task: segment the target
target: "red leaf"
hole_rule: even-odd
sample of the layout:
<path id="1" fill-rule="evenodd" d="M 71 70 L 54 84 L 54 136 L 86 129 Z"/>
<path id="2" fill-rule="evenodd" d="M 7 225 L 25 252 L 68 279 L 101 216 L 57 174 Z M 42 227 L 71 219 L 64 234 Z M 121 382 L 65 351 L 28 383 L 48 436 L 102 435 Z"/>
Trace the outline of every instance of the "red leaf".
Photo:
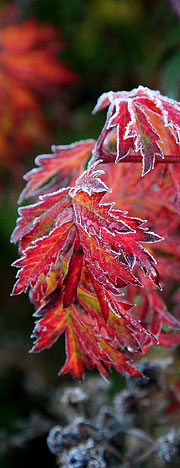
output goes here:
<path id="1" fill-rule="evenodd" d="M 129 363 L 127 357 L 119 352 L 115 347 L 110 337 L 105 332 L 105 337 L 100 337 L 99 328 L 96 327 L 95 322 L 89 319 L 86 313 L 79 310 L 78 305 L 72 305 L 66 308 L 63 307 L 61 293 L 60 289 L 57 289 L 46 298 L 46 304 L 37 311 L 36 316 L 44 316 L 36 323 L 33 335 L 37 338 L 31 352 L 38 352 L 51 346 L 65 330 L 66 331 L 67 355 L 67 359 L 64 367 L 62 368 L 61 373 L 71 371 L 76 379 L 81 379 L 84 372 L 84 366 L 90 368 L 94 366 L 98 367 L 100 372 L 107 378 L 107 372 L 100 361 L 103 361 L 108 368 L 112 365 L 118 370 L 123 373 L 129 373 L 132 375 L 140 375 L 139 371 L 133 368 Z M 87 293 L 84 297 L 85 302 L 92 298 Z"/>
<path id="2" fill-rule="evenodd" d="M 32 336 L 37 338 L 36 342 L 32 349 L 32 352 L 38 352 L 44 349 L 50 348 L 63 332 L 67 325 L 67 315 L 69 311 L 64 309 L 62 303 L 61 296 L 61 292 L 59 288 L 52 293 L 48 296 L 46 300 L 46 304 L 38 310 L 35 314 L 35 316 L 43 316 L 43 318 L 36 323 Z"/>
<path id="3" fill-rule="evenodd" d="M 78 264 L 73 273 L 68 272 L 65 282 L 65 290 L 67 296 L 67 284 L 69 284 L 69 277 L 73 278 L 68 295 L 70 299 L 66 301 L 68 305 L 74 297 L 80 276 L 82 262 L 84 256 L 86 263 L 92 262 L 92 273 L 95 279 L 112 292 L 119 293 L 119 289 L 128 283 L 135 284 L 140 284 L 130 271 L 136 260 L 157 284 L 158 278 L 156 270 L 153 264 L 153 258 L 139 245 L 138 241 L 145 241 L 152 242 L 161 240 L 157 235 L 150 233 L 142 227 L 143 223 L 140 219 L 130 218 L 120 211 L 112 210 L 112 205 L 101 204 L 101 198 L 109 190 L 98 177 L 103 171 L 94 171 L 93 167 L 89 170 L 84 172 L 73 188 L 69 189 L 69 195 L 66 189 L 44 196 L 39 203 L 30 206 L 30 219 L 27 207 L 22 210 L 23 219 L 18 220 L 18 225 L 13 234 L 12 240 L 21 239 L 21 252 L 23 249 L 23 257 L 14 263 L 14 266 L 21 267 L 18 278 L 12 294 L 17 294 L 27 289 L 28 285 L 34 285 L 42 272 L 46 276 L 51 267 L 51 263 L 56 261 L 64 246 L 71 228 L 75 225 L 79 236 Z M 119 257 L 121 253 L 125 256 L 126 264 L 119 261 Z M 75 260 L 73 256 L 69 263 L 74 265 Z M 72 209 L 70 205 L 70 196 L 72 200 Z"/>
<path id="4" fill-rule="evenodd" d="M 59 225 L 53 230 L 49 235 L 44 237 L 37 240 L 33 246 L 27 248 L 24 255 L 21 259 L 16 261 L 13 265 L 21 268 L 17 274 L 18 280 L 15 285 L 12 294 L 19 294 L 23 291 L 25 291 L 29 285 L 34 285 L 38 279 L 41 274 L 47 275 L 50 270 L 52 261 L 55 263 L 58 258 L 59 254 L 63 247 L 67 238 L 68 232 L 73 225 L 73 221 L 69 221 Z"/>
<path id="5" fill-rule="evenodd" d="M 124 212 L 112 210 L 112 205 L 108 204 L 102 204 L 101 199 L 105 192 L 105 187 L 100 180 L 96 179 L 96 184 L 93 188 L 93 179 L 99 175 L 99 171 L 94 172 L 93 168 L 83 174 L 85 175 L 80 177 L 80 186 L 77 180 L 76 188 L 71 190 L 71 195 L 73 198 L 73 207 L 79 232 L 80 240 L 85 256 L 93 265 L 93 270 L 97 281 L 99 281 L 98 277 L 101 270 L 107 280 L 111 283 L 113 287 L 118 288 L 118 277 L 124 284 L 131 283 L 138 284 L 137 279 L 133 277 L 126 264 L 119 261 L 118 257 L 122 253 L 129 267 L 132 268 L 137 261 L 157 285 L 158 283 L 158 273 L 153 265 L 154 259 L 140 246 L 139 242 L 156 242 L 162 240 L 159 236 L 147 231 L 142 227 L 144 223 L 141 219 L 129 218 Z"/>
<path id="6" fill-rule="evenodd" d="M 105 162 L 118 162 L 130 152 L 140 153 L 143 161 L 143 168 L 142 175 L 144 175 L 152 169 L 153 169 L 156 155 L 164 158 L 167 152 L 171 154 L 179 154 L 180 136 L 179 128 L 180 126 L 180 104 L 173 100 L 161 95 L 158 91 L 153 91 L 145 87 L 139 86 L 138 88 L 128 92 L 109 92 L 102 95 L 99 99 L 94 111 L 95 112 L 110 104 L 105 126 L 95 146 L 92 159 L 90 164 L 99 159 Z M 110 129 L 115 126 L 117 130 L 116 152 L 109 154 L 107 144 L 107 135 Z"/>
<path id="7" fill-rule="evenodd" d="M 78 380 L 82 380 L 82 379 L 84 372 L 84 367 L 91 368 L 91 365 L 87 358 L 83 353 L 80 346 L 78 336 L 73 328 L 73 326 L 69 324 L 68 328 L 66 330 L 66 348 L 67 358 L 65 364 L 61 370 L 59 374 L 64 374 L 68 372 L 72 372 L 72 375 Z"/>
<path id="8" fill-rule="evenodd" d="M 20 208 L 18 210 L 20 217 L 17 221 L 17 225 L 11 237 L 11 242 L 15 243 L 22 240 L 21 245 L 21 251 L 25 250 L 34 240 L 47 234 L 52 230 L 55 225 L 57 218 L 62 215 L 64 210 L 70 205 L 71 201 L 68 197 L 69 189 L 63 189 L 52 194 L 46 195 L 42 197 L 40 202 L 36 204 Z"/>
<path id="9" fill-rule="evenodd" d="M 179 190 L 173 191 L 174 184 L 178 184 L 179 176 L 166 165 L 147 175 L 141 182 L 136 165 L 133 172 L 131 166 L 109 166 L 105 175 L 102 169 L 95 170 L 91 160 L 89 169 L 77 178 L 94 145 L 93 139 L 59 148 L 59 153 L 46 157 L 42 156 L 37 160 L 41 167 L 27 174 L 28 183 L 23 193 L 39 196 L 44 191 L 45 195 L 39 197 L 39 202 L 19 210 L 20 217 L 12 237 L 13 242 L 19 240 L 22 257 L 13 265 L 21 267 L 13 293 L 17 294 L 31 286 L 31 298 L 38 308 L 35 316 L 42 317 L 35 327 L 34 334 L 36 338 L 33 351 L 38 351 L 50 347 L 64 331 L 66 335 L 67 359 L 61 373 L 71 371 L 76 378 L 81 379 L 85 368 L 96 367 L 105 378 L 113 365 L 120 372 L 135 375 L 141 374 L 129 364 L 134 356 L 145 353 L 150 345 L 159 344 L 169 345 L 180 340 L 177 332 L 164 333 L 163 324 L 179 329 L 179 320 L 169 314 L 162 297 L 151 281 L 159 286 L 159 278 L 153 255 L 155 251 L 159 260 L 162 283 L 166 285 L 164 296 L 171 283 L 167 281 L 167 275 L 178 279 L 179 271 L 173 272 L 180 255 L 177 231 L 179 223 L 177 216 L 177 198 Z M 148 172 L 154 164 L 155 153 L 163 157 L 162 142 L 162 119 L 167 128 L 166 145 L 174 150 L 178 147 L 177 108 L 174 116 L 170 103 L 168 108 L 174 120 L 172 124 L 161 102 L 164 98 L 141 87 L 131 93 L 110 93 L 99 103 L 100 107 L 111 101 L 106 124 L 94 150 L 94 159 L 108 154 L 108 145 L 116 140 L 117 152 L 111 154 L 117 160 L 124 157 L 131 149 L 136 152 L 141 151 L 144 163 L 144 172 Z M 127 292 L 128 304 L 120 299 L 121 289 L 128 284 Z M 62 183 L 66 184 L 71 181 L 71 186 L 66 189 L 60 189 Z M 43 185 L 55 174 L 57 178 L 48 185 Z M 141 218 L 149 219 L 150 230 L 145 224 Z M 112 195 L 106 184 L 107 180 L 112 188 Z M 111 126 L 116 126 L 116 130 L 109 133 Z M 131 302 L 137 303 L 136 307 L 131 309 Z M 47 194 L 56 186 L 57 191 Z M 162 237 L 153 233 L 154 228 Z M 148 243 L 148 250 L 141 245 Z M 116 210 L 114 205 L 113 200 L 117 201 Z M 133 217 L 127 216 L 129 211 Z"/>
<path id="10" fill-rule="evenodd" d="M 180 344 L 180 332 L 174 333 L 176 332 L 162 332 L 159 338 L 159 345 L 161 346 L 170 347 L 174 344 Z"/>
<path id="11" fill-rule="evenodd" d="M 38 156 L 35 160 L 36 164 L 41 168 L 34 169 L 27 173 L 24 177 L 25 180 L 28 181 L 27 185 L 23 191 L 19 198 L 19 203 L 21 203 L 23 199 L 28 197 L 33 196 L 37 193 L 37 189 L 47 182 L 53 176 L 58 175 L 58 183 L 60 187 L 64 185 L 68 185 L 72 178 L 78 175 L 82 172 L 84 164 L 87 160 L 91 153 L 95 142 L 94 140 L 84 140 L 77 142 L 70 145 L 60 146 L 52 146 L 53 154 L 46 155 L 42 155 Z M 50 190 L 53 191 L 52 183 L 50 186 Z M 46 190 L 43 186 L 43 192 Z"/>
<path id="12" fill-rule="evenodd" d="M 76 294 L 77 288 L 80 280 L 82 267 L 83 263 L 83 251 L 78 239 L 75 243 L 73 252 L 68 265 L 68 269 L 65 277 L 64 278 L 63 300 L 63 305 L 65 308 L 71 305 Z"/>
<path id="13" fill-rule="evenodd" d="M 1 124 L 0 146 L 1 150 L 0 154 L 0 158 L 4 165 L 16 174 L 20 158 L 24 152 L 27 156 L 29 147 L 38 142 L 46 141 L 49 134 L 49 125 L 44 114 L 40 108 L 39 96 L 44 94 L 44 98 L 50 94 L 52 95 L 52 89 L 57 89 L 57 87 L 67 84 L 71 84 L 77 81 L 77 74 L 69 69 L 57 56 L 64 45 L 62 39 L 60 39 L 58 30 L 49 24 L 41 24 L 32 18 L 20 22 L 21 14 L 21 8 L 12 2 L 8 7 L 1 9 L 1 38 L 0 61 L 1 65 L 0 82 L 0 92 L 1 98 L 0 102 Z"/>

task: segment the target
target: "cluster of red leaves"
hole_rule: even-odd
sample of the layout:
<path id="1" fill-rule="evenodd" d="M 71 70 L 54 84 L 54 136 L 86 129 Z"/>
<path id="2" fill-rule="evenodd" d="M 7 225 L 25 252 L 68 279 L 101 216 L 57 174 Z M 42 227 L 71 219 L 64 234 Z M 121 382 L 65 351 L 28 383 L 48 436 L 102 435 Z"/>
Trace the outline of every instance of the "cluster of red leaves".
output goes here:
<path id="1" fill-rule="evenodd" d="M 12 236 L 13 243 L 19 241 L 21 258 L 13 264 L 20 268 L 12 294 L 18 294 L 30 287 L 30 296 L 36 307 L 35 317 L 41 317 L 36 324 L 33 335 L 36 339 L 32 351 L 37 352 L 50 347 L 65 330 L 66 336 L 67 361 L 61 372 L 71 371 L 76 378 L 82 378 L 85 366 L 92 369 L 95 365 L 104 376 L 113 365 L 120 372 L 138 376 L 140 372 L 131 365 L 132 357 L 145 353 L 152 344 L 170 345 L 180 341 L 180 333 L 171 330 L 180 326 L 179 318 L 169 313 L 164 301 L 170 290 L 170 279 L 178 280 L 180 276 L 179 260 L 180 254 L 178 233 L 179 189 L 179 175 L 178 164 L 166 164 L 166 153 L 179 154 L 178 126 L 180 122 L 180 105 L 156 93 L 141 87 L 129 93 L 109 93 L 99 100 L 101 108 L 110 101 L 106 124 L 97 142 L 93 140 L 80 141 L 71 145 L 54 147 L 54 154 L 37 157 L 36 162 L 40 167 L 29 172 L 25 177 L 27 184 L 20 198 L 21 202 L 27 196 L 35 197 L 35 203 L 19 209 L 19 218 Z M 112 160 L 120 161 L 120 153 L 124 157 L 131 151 L 140 152 L 143 157 L 143 173 L 150 172 L 141 178 L 139 165 L 134 163 L 114 164 Z M 156 155 L 161 155 L 165 164 L 157 164 L 155 169 L 151 171 Z M 109 132 L 114 116 L 119 128 Z M 83 167 L 93 152 L 88 171 L 83 171 Z M 136 106 L 136 115 L 129 110 Z M 149 113 L 156 125 L 152 125 Z M 122 295 L 125 287 L 125 297 L 122 301 Z M 159 272 L 163 291 L 159 282 Z M 144 102 L 139 104 L 143 95 Z M 158 273 L 154 256 L 157 260 Z M 157 130 L 158 124 L 161 134 Z"/>
<path id="2" fill-rule="evenodd" d="M 180 104 L 171 99 L 161 95 L 159 91 L 154 91 L 141 86 L 129 92 L 124 91 L 120 92 L 111 92 L 105 93 L 100 97 L 94 110 L 94 113 L 109 105 L 106 122 L 104 127 L 94 149 L 94 153 L 92 162 L 101 159 L 105 162 L 115 162 L 117 163 L 130 154 L 134 153 L 142 157 L 142 166 L 143 168 L 142 175 L 144 175 L 154 168 L 155 158 L 158 160 L 164 159 L 165 155 L 169 155 L 171 160 L 174 155 L 179 155 L 180 133 Z M 114 141 L 114 132 L 115 134 L 115 151 L 109 154 L 108 145 Z M 109 134 L 111 130 L 111 139 Z"/>
<path id="3" fill-rule="evenodd" d="M 18 11 L 11 5 L 2 12 L 0 20 L 1 34 L 0 67 L 0 159 L 2 164 L 9 167 L 9 161 L 16 159 L 35 142 L 45 140 L 47 135 L 48 127 L 44 113 L 40 110 L 39 97 L 44 91 L 45 95 L 51 93 L 51 89 L 60 85 L 69 84 L 73 83 L 77 78 L 75 74 L 57 58 L 57 55 L 62 48 L 63 44 L 54 27 L 47 24 L 40 24 L 33 18 L 18 22 Z M 9 19 L 9 23 L 3 21 L 4 17 Z M 10 15 L 13 11 L 15 14 Z"/>

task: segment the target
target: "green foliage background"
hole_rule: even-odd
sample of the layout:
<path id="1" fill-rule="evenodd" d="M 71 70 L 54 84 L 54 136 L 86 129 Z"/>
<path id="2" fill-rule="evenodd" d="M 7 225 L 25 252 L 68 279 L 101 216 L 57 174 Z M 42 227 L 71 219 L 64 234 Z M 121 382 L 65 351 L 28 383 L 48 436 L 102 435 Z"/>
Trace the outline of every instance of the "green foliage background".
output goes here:
<path id="1" fill-rule="evenodd" d="M 64 39 L 65 45 L 60 57 L 80 76 L 78 82 L 74 85 L 60 89 L 57 96 L 53 96 L 44 107 L 45 114 L 51 118 L 52 136 L 52 144 L 65 144 L 80 139 L 97 137 L 103 124 L 105 114 L 91 116 L 91 112 L 100 94 L 110 90 L 128 90 L 141 84 L 154 89 L 159 89 L 162 93 L 179 100 L 180 96 L 180 28 L 179 17 L 170 0 L 26 0 L 18 0 L 23 19 L 34 15 L 39 21 L 54 24 Z M 0 366 L 0 438 L 2 449 L 0 464 L 5 468 L 16 466 L 20 468 L 27 468 L 39 466 L 39 458 L 43 467 L 54 467 L 54 460 L 47 451 L 45 441 L 42 436 L 32 435 L 31 440 L 24 446 L 21 437 L 14 449 L 12 442 L 7 443 L 7 434 L 10 438 L 19 435 L 17 427 L 20 419 L 29 418 L 32 413 L 40 413 L 49 416 L 47 403 L 51 390 L 67 381 L 71 382 L 71 377 L 58 377 L 57 373 L 64 360 L 63 342 L 57 343 L 52 350 L 46 351 L 40 355 L 28 355 L 31 344 L 29 334 L 33 326 L 32 309 L 27 296 L 11 298 L 10 293 L 14 281 L 15 271 L 9 266 L 17 256 L 17 249 L 9 243 L 10 234 L 15 224 L 16 214 L 16 200 L 23 186 L 23 180 L 16 181 L 2 172 L 4 183 L 1 193 L 0 213 L 1 217 L 1 271 L 0 275 L 1 295 L 0 335 L 1 339 L 0 348 L 1 359 Z M 31 160 L 25 156 L 22 165 L 22 173 L 31 168 L 36 154 L 51 151 L 45 145 L 41 147 L 37 144 Z M 116 375 L 112 379 L 120 389 L 123 379 Z M 0 2 L 1 9 L 10 2 Z"/>

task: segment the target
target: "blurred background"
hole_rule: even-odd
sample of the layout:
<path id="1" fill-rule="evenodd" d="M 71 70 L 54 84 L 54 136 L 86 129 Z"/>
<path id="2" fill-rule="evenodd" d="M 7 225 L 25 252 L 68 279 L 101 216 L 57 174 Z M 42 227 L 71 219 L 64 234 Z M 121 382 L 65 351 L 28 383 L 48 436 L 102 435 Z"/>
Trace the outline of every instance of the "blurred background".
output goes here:
<path id="1" fill-rule="evenodd" d="M 51 350 L 35 355 L 27 354 L 32 345 L 30 335 L 33 326 L 33 307 L 29 302 L 28 295 L 9 297 L 15 277 L 15 270 L 10 265 L 17 257 L 17 247 L 9 243 L 10 235 L 15 225 L 17 214 L 17 199 L 24 186 L 23 174 L 34 166 L 34 159 L 37 154 L 49 153 L 52 144 L 67 144 L 80 139 L 97 137 L 102 127 L 105 116 L 103 112 L 94 116 L 90 114 L 100 94 L 106 91 L 129 90 L 141 84 L 160 91 L 175 99 L 180 100 L 180 0 L 20 0 L 16 2 L 0 1 L 0 175 L 1 263 L 0 364 L 0 466 L 7 468 L 14 466 L 20 468 L 36 467 L 41 463 L 46 468 L 55 466 L 54 458 L 47 449 L 45 436 L 55 421 L 55 417 L 50 410 L 50 403 L 57 388 L 72 382 L 71 376 L 58 378 L 57 374 L 65 359 L 63 337 Z M 115 373 L 112 376 L 113 385 L 120 389 L 124 384 L 124 380 Z"/>

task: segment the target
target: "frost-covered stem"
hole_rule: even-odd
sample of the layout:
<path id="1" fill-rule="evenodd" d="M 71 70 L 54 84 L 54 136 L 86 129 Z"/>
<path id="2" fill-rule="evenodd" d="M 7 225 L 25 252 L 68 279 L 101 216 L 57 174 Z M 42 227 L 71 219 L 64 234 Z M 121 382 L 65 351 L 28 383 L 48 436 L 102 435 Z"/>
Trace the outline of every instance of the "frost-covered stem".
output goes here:
<path id="1" fill-rule="evenodd" d="M 156 158 L 156 162 L 161 163 L 180 163 L 180 154 L 178 155 L 172 155 L 168 154 L 170 155 L 165 155 L 164 159 L 157 155 Z M 120 162 L 131 162 L 138 163 L 142 162 L 142 156 L 140 155 L 131 155 L 129 154 L 124 158 L 119 161 Z"/>
<path id="2" fill-rule="evenodd" d="M 164 158 L 162 158 L 158 155 L 156 155 L 156 157 L 155 161 L 158 163 L 171 163 L 175 164 L 176 163 L 180 163 L 180 154 L 168 154 L 164 155 Z M 101 148 L 99 151 L 97 160 L 98 159 L 102 159 L 103 163 L 115 162 L 116 157 L 116 153 L 111 153 L 107 151 L 106 151 Z M 118 161 L 118 163 L 125 162 L 138 163 L 142 163 L 142 156 L 138 154 L 129 154 Z M 96 158 L 96 156 L 95 155 L 92 161 L 93 162 L 95 162 Z"/>

